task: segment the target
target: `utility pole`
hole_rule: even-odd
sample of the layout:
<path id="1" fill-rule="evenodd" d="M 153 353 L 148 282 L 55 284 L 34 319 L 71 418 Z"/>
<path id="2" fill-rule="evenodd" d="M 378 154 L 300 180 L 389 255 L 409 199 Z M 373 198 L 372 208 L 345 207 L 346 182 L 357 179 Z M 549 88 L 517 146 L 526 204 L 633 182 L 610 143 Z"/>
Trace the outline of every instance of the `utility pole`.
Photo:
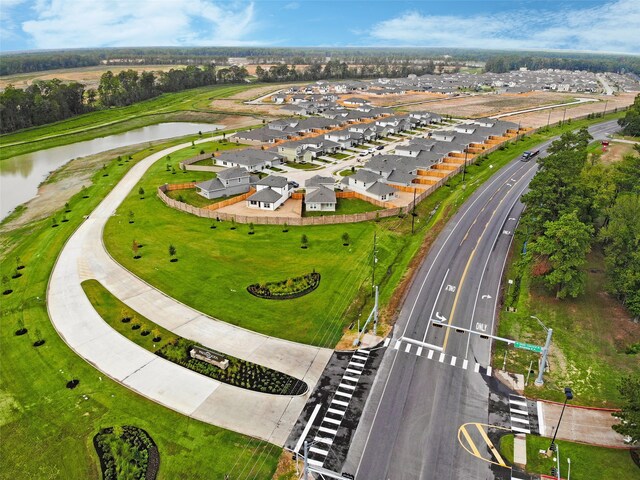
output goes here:
<path id="1" fill-rule="evenodd" d="M 415 219 L 416 213 L 415 214 L 416 207 L 416 188 L 414 187 L 413 191 L 414 195 L 412 213 L 411 212 L 412 220 L 412 225 L 411 229 L 412 235 L 414 232 Z"/>
<path id="2" fill-rule="evenodd" d="M 566 115 L 566 107 L 564 110 L 562 124 L 563 126 L 565 121 Z"/>
<path id="3" fill-rule="evenodd" d="M 376 284 L 375 289 L 375 293 L 374 314 L 374 319 L 373 336 L 377 335 L 378 312 L 379 292 L 379 288 Z"/>
<path id="4" fill-rule="evenodd" d="M 606 99 L 603 113 L 603 118 L 605 114 L 606 114 L 608 101 L 608 99 L 607 101 Z"/>
<path id="5" fill-rule="evenodd" d="M 376 245 L 377 237 L 377 232 L 374 232 L 373 254 L 372 257 L 372 294 L 374 293 L 375 287 L 375 271 L 377 260 L 377 249 Z"/>
<path id="6" fill-rule="evenodd" d="M 537 321 L 547 333 L 547 336 L 545 346 L 543 349 L 538 376 L 533 384 L 537 386 L 541 386 L 544 384 L 543 375 L 546 368 L 547 358 L 551 342 L 552 335 L 553 329 L 546 327 L 538 317 L 531 315 L 531 318 L 536 319 Z"/>
<path id="7" fill-rule="evenodd" d="M 465 150 L 464 164 L 462 182 L 464 183 L 465 181 L 465 177 L 467 164 L 468 146 Z"/>
<path id="8" fill-rule="evenodd" d="M 547 124 L 547 130 L 549 127 L 550 123 L 551 109 L 549 109 L 548 119 Z"/>

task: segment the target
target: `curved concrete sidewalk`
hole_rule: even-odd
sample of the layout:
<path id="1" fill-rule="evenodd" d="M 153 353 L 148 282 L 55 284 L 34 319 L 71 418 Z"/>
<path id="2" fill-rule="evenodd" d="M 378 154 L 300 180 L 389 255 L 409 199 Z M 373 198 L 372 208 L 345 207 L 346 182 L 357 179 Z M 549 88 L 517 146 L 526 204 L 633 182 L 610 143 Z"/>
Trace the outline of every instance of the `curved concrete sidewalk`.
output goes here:
<path id="1" fill-rule="evenodd" d="M 113 260 L 105 250 L 102 240 L 102 233 L 105 223 L 151 165 L 168 154 L 191 145 L 187 143 L 153 154 L 133 167 L 70 238 L 60 254 L 50 279 L 47 302 L 52 323 L 65 342 L 78 354 L 105 374 L 151 400 L 191 417 L 261 439 L 282 446 L 305 404 L 308 394 L 301 397 L 277 396 L 253 392 L 224 384 L 169 362 L 138 346 L 109 327 L 91 305 L 80 285 L 85 279 L 96 279 L 123 302 L 144 316 L 181 336 L 191 339 L 216 350 L 284 372 L 304 380 L 312 391 L 331 355 L 332 350 L 300 344 L 258 334 L 209 317 L 175 300 L 147 284 Z"/>

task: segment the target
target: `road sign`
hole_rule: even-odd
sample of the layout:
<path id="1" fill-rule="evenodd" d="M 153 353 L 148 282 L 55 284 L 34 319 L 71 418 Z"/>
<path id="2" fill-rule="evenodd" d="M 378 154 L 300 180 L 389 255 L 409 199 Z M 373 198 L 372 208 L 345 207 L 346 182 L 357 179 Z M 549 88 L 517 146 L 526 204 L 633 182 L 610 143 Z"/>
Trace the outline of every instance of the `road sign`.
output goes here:
<path id="1" fill-rule="evenodd" d="M 523 349 L 526 350 L 538 353 L 542 353 L 543 348 L 539 346 L 525 343 L 517 342 L 514 343 L 515 348 Z"/>

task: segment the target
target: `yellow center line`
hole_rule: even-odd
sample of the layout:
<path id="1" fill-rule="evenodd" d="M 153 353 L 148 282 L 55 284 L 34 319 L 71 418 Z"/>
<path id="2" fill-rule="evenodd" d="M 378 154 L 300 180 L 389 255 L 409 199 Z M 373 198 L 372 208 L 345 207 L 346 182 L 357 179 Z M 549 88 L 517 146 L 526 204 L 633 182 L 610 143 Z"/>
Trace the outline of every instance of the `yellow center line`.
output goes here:
<path id="1" fill-rule="evenodd" d="M 482 427 L 478 424 L 476 424 L 476 426 L 482 436 L 492 452 L 495 458 L 501 466 L 507 467 L 507 465 L 502 458 Z"/>
<path id="2" fill-rule="evenodd" d="M 482 232 L 477 240 L 473 250 L 465 267 L 459 284 L 456 293 L 448 322 L 448 328 L 446 329 L 442 352 L 445 353 L 451 328 L 459 297 L 461 291 L 470 265 L 474 257 L 479 244 L 487 231 L 487 229 L 493 218 L 496 214 L 498 209 L 507 197 L 505 195 L 494 209 L 490 218 L 485 225 Z M 498 192 L 496 191 L 491 198 L 492 199 Z"/>

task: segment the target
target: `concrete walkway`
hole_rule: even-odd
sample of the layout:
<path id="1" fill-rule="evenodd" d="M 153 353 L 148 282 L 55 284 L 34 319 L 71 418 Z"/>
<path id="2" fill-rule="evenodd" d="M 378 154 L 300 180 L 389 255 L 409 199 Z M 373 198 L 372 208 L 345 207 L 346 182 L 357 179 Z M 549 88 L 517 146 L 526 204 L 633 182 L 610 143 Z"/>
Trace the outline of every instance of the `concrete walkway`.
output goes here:
<path id="1" fill-rule="evenodd" d="M 550 109 L 560 108 L 564 108 L 570 106 L 586 103 L 593 102 L 598 102 L 598 99 L 586 98 L 577 98 L 575 101 L 566 103 L 549 105 L 537 107 L 495 115 L 491 116 L 490 118 L 498 119 L 511 116 L 532 112 Z"/>
<path id="2" fill-rule="evenodd" d="M 612 411 L 573 407 L 567 404 L 557 435 L 558 439 L 608 447 L 629 447 L 624 442 L 623 436 L 614 431 L 611 427 L 620 421 L 611 415 Z M 562 404 L 541 401 L 543 419 L 539 419 L 541 428 L 541 436 L 552 438 L 554 434 L 562 409 Z"/>
<path id="3" fill-rule="evenodd" d="M 102 234 L 105 223 L 151 165 L 167 155 L 191 144 L 186 143 L 154 154 L 134 166 L 71 237 L 61 252 L 50 279 L 47 298 L 49 314 L 53 325 L 66 343 L 79 355 L 105 374 L 147 398 L 193 418 L 259 438 L 282 446 L 305 404 L 307 395 L 300 397 L 278 396 L 253 392 L 224 384 L 167 361 L 142 348 L 119 334 L 105 323 L 89 302 L 80 285 L 83 280 L 96 279 L 118 298 L 145 317 L 179 335 L 199 342 L 213 349 L 275 369 L 304 380 L 312 391 L 333 351 L 295 343 L 258 334 L 209 317 L 175 300 L 147 284 L 117 263 L 107 253 L 102 242 Z"/>

